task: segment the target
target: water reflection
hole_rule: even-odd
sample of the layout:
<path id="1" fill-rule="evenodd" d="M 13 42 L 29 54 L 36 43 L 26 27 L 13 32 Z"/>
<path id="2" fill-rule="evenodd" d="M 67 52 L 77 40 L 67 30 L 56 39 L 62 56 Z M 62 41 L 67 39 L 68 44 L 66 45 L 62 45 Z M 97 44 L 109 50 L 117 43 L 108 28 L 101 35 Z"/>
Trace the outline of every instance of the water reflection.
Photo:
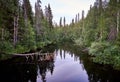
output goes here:
<path id="1" fill-rule="evenodd" d="M 25 57 L 15 57 L 15 58 L 4 61 L 0 61 L 0 82 L 37 82 L 37 78 L 41 78 L 41 81 L 38 82 L 46 82 L 46 73 L 49 72 L 50 72 L 52 76 L 54 68 L 54 53 L 50 53 L 42 56 L 40 56 L 36 59 L 35 57 L 34 61 L 32 57 L 27 58 Z"/>
<path id="2" fill-rule="evenodd" d="M 37 75 L 39 79 L 41 77 L 42 82 L 46 82 L 46 73 L 49 72 L 50 72 L 52 76 L 54 69 L 54 54 L 49 55 L 51 54 L 48 55 L 42 59 L 40 59 L 42 60 L 38 62 L 38 75 Z"/>
<path id="3" fill-rule="evenodd" d="M 119 82 L 120 80 L 119 75 L 120 77 L 120 73 L 119 71 L 115 71 L 111 68 L 106 66 L 95 64 L 90 61 L 90 59 L 87 54 L 81 53 L 79 47 L 69 46 L 64 45 L 64 47 L 61 47 L 58 49 L 53 50 L 53 48 L 52 48 L 52 52 L 46 51 L 50 53 L 45 54 L 47 55 L 38 56 L 37 59 L 35 56 L 34 58 L 30 57 L 28 59 L 25 57 L 15 57 L 11 59 L 4 61 L 0 61 L 0 82 Z"/>

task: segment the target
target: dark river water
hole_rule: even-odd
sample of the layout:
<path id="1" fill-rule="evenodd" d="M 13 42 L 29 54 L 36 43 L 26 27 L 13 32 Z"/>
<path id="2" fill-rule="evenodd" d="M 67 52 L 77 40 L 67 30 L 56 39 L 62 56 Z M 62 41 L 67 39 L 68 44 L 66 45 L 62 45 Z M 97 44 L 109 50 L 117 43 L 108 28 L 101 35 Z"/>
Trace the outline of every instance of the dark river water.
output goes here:
<path id="1" fill-rule="evenodd" d="M 44 54 L 44 56 L 32 57 L 14 57 L 11 59 L 0 61 L 0 82 L 120 82 L 120 72 L 114 70 L 110 67 L 96 64 L 91 62 L 90 59 L 87 54 L 80 52 L 79 47 L 72 47 L 68 45 L 64 45 L 64 47 L 57 48 L 53 48 L 52 46 L 52 51 L 49 51 L 48 49 L 47 53 Z"/>

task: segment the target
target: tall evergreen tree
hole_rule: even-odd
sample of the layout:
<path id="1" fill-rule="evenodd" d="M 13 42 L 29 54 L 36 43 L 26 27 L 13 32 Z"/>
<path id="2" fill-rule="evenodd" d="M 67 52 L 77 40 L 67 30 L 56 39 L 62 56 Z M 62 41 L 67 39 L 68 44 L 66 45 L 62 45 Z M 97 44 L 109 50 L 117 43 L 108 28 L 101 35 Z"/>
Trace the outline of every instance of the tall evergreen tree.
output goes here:
<path id="1" fill-rule="evenodd" d="M 74 25 L 75 21 L 74 23 L 74 19 L 72 19 L 72 25 Z"/>
<path id="2" fill-rule="evenodd" d="M 75 22 L 76 24 L 78 21 L 78 15 L 76 13 Z"/>
<path id="3" fill-rule="evenodd" d="M 33 26 L 33 15 L 32 8 L 30 4 L 30 1 L 28 0 L 23 0 L 22 6 L 23 10 L 22 8 L 23 12 L 22 11 L 23 15 L 22 16 L 24 17 L 22 17 L 24 21 L 23 24 L 24 29 L 22 28 L 21 27 L 21 31 L 25 32 L 23 33 L 25 34 L 21 36 L 23 36 L 22 40 L 23 38 L 22 42 L 27 49 L 30 49 L 35 46 L 35 32 Z M 22 20 L 21 19 L 21 21 L 22 21 Z"/>
<path id="4" fill-rule="evenodd" d="M 59 26 L 62 27 L 62 17 L 60 17 Z"/>
<path id="5" fill-rule="evenodd" d="M 47 8 L 47 6 L 45 6 L 45 15 L 48 22 L 48 24 L 49 28 L 53 28 L 52 20 L 53 18 L 52 11 L 49 3 Z"/>
<path id="6" fill-rule="evenodd" d="M 41 2 L 42 1 L 38 0 L 37 1 L 35 4 L 35 24 L 37 35 L 41 34 L 42 29 L 42 25 L 43 13 L 41 6 Z"/>
<path id="7" fill-rule="evenodd" d="M 64 28 L 66 24 L 66 20 L 64 16 L 63 24 L 64 22 Z"/>
<path id="8" fill-rule="evenodd" d="M 118 24 L 119 24 L 118 19 L 120 18 L 118 17 L 119 16 L 118 10 L 119 10 L 119 8 L 117 8 L 117 0 L 110 0 L 110 2 L 109 2 L 109 7 L 108 8 L 109 8 L 109 11 L 107 11 L 112 13 L 108 13 L 108 16 L 110 16 L 109 24 L 110 24 L 110 31 L 109 31 L 108 39 L 111 41 L 112 40 L 113 41 L 116 39 L 117 36 L 119 31 L 119 27 Z M 119 3 L 118 3 L 119 4 Z M 118 18 L 117 18 L 118 17 Z"/>
<path id="9" fill-rule="evenodd" d="M 79 12 L 77 17 L 79 17 L 77 19 L 79 23 L 80 17 L 80 15 Z"/>
<path id="10" fill-rule="evenodd" d="M 49 24 L 50 28 L 53 28 L 52 20 L 53 18 L 52 11 L 50 5 L 51 4 L 48 4 L 48 8 L 49 16 Z"/>
<path id="11" fill-rule="evenodd" d="M 82 21 L 84 18 L 84 9 L 82 12 Z"/>
<path id="12" fill-rule="evenodd" d="M 33 15 L 32 8 L 30 4 L 30 1 L 28 0 L 23 0 L 23 11 L 25 22 L 26 25 L 29 19 L 31 25 L 33 25 Z"/>

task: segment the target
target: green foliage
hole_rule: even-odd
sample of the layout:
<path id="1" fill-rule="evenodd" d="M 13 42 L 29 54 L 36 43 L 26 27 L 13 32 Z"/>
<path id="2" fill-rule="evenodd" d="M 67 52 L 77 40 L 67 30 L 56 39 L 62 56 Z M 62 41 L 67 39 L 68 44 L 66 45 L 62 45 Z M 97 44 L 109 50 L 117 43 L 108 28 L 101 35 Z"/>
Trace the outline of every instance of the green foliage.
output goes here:
<path id="1" fill-rule="evenodd" d="M 30 51 L 28 50 L 24 47 L 21 45 L 17 45 L 15 51 L 14 49 L 14 53 L 22 53 Z"/>
<path id="2" fill-rule="evenodd" d="M 100 7 L 93 6 L 89 11 L 86 18 L 83 20 L 81 20 L 73 25 L 72 24 L 73 28 L 74 28 L 78 27 L 79 31 L 79 33 L 77 34 L 81 35 L 74 39 L 75 44 L 84 47 L 89 47 L 89 53 L 92 57 L 94 62 L 102 64 L 108 64 L 112 66 L 116 69 L 120 69 L 120 52 L 119 53 L 120 45 L 120 39 L 119 35 L 120 33 L 116 31 L 118 29 L 119 31 L 120 27 L 120 20 L 117 20 L 120 16 L 116 14 L 119 13 L 119 6 L 120 6 L 117 0 L 110 0 L 106 7 L 102 7 L 101 3 L 99 6 Z M 111 37 L 115 39 L 108 38 Z M 114 52 L 116 53 L 111 53 Z M 116 3 L 116 7 L 115 5 Z"/>
<path id="3" fill-rule="evenodd" d="M 80 46 L 83 47 L 85 46 L 85 43 L 82 38 L 77 39 L 75 40 L 75 44 Z"/>
<path id="4" fill-rule="evenodd" d="M 2 53 L 11 54 L 14 49 L 12 44 L 8 41 L 0 41 L 0 53 Z"/>
<path id="5" fill-rule="evenodd" d="M 55 28 L 53 33 L 54 33 L 53 37 L 54 35 L 54 41 L 57 43 L 70 42 L 74 42 L 75 39 L 79 36 L 78 31 L 78 29 L 77 28 L 69 27 L 57 27 L 59 28 Z"/>
<path id="6" fill-rule="evenodd" d="M 117 45 L 113 45 L 108 42 L 95 42 L 91 44 L 91 47 L 89 47 L 89 53 L 92 57 L 93 55 L 93 62 L 99 63 L 102 64 L 108 64 L 112 66 L 116 69 L 120 69 L 120 61 L 119 63 L 120 56 L 120 52 L 119 51 L 120 47 Z"/>
<path id="7" fill-rule="evenodd" d="M 33 26 L 33 16 L 31 6 L 29 2 L 29 0 L 24 0 L 25 2 L 21 4 L 20 2 L 19 4 L 19 0 L 5 0 L 7 1 L 1 0 L 0 3 L 0 10 L 1 8 L 0 17 L 0 52 L 3 53 L 9 54 L 10 53 L 20 53 L 29 52 L 27 51 L 33 50 L 37 48 L 36 45 L 35 36 L 36 38 L 35 33 L 35 28 Z M 16 33 L 18 35 L 16 36 L 17 40 L 16 44 L 13 48 L 14 32 L 15 32 L 14 25 L 15 27 L 14 22 L 15 24 L 14 16 L 15 18 L 18 14 L 19 13 L 18 23 L 15 25 L 18 25 Z M 25 21 L 26 19 L 23 17 L 25 17 L 24 14 L 26 13 L 27 21 L 26 23 Z M 27 8 L 27 10 L 25 13 L 25 8 Z M 24 8 L 23 7 L 24 4 Z"/>
<path id="8" fill-rule="evenodd" d="M 89 53 L 94 56 L 97 55 L 99 55 L 103 53 L 106 47 L 109 47 L 109 43 L 107 42 L 93 42 L 89 48 Z"/>
<path id="9" fill-rule="evenodd" d="M 35 48 L 35 32 L 33 28 L 30 23 L 29 21 L 27 31 L 26 30 L 26 35 L 25 40 L 26 38 L 26 43 L 29 43 L 27 44 L 26 44 L 30 50 Z"/>

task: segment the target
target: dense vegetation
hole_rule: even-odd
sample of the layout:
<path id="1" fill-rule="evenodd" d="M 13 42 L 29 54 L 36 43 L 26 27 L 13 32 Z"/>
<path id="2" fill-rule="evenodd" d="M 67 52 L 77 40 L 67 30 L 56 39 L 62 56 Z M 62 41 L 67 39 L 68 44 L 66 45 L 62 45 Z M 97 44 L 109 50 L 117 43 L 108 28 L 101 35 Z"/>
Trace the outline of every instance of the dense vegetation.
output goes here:
<path id="1" fill-rule="evenodd" d="M 48 36 L 51 29 L 53 28 L 52 23 L 52 18 L 53 18 L 51 9 L 49 4 L 45 7 L 45 11 L 44 15 L 43 12 L 41 8 L 41 1 L 39 0 L 35 3 L 35 14 L 33 13 L 31 5 L 29 0 L 1 0 L 0 3 L 0 11 L 1 9 L 0 16 L 0 53 L 8 54 L 15 53 L 20 53 L 29 52 L 30 50 L 34 50 L 38 48 L 41 48 L 46 45 L 50 43 L 47 39 Z"/>
<path id="2" fill-rule="evenodd" d="M 82 51 L 84 51 L 88 50 L 93 62 L 110 65 L 114 67 L 116 69 L 120 69 L 120 31 L 120 1 L 118 0 L 112 0 L 108 1 L 104 0 L 104 1 L 100 0 L 96 0 L 94 4 L 94 6 L 90 6 L 90 9 L 86 17 L 84 17 L 84 11 L 82 11 L 82 17 L 80 20 L 79 12 L 76 16 L 74 20 L 73 18 L 71 22 L 68 26 L 66 23 L 66 20 L 64 16 L 63 20 L 62 22 L 62 17 L 60 17 L 60 21 L 58 26 L 57 24 L 53 25 L 52 20 L 53 18 L 52 11 L 49 3 L 48 6 L 45 6 L 45 13 L 41 7 L 41 1 L 39 0 L 35 3 L 35 13 L 32 12 L 32 9 L 29 0 L 18 0 L 1 0 L 0 3 L 0 49 L 0 53 L 4 54 L 21 53 L 32 51 L 38 49 L 36 48 L 40 48 L 40 49 L 49 44 L 55 44 L 67 42 L 70 42 L 76 45 L 79 45 L 81 49 L 86 49 Z"/>
<path id="3" fill-rule="evenodd" d="M 81 37 L 75 42 L 79 44 L 79 42 L 82 43 L 83 46 L 83 43 L 86 48 L 87 46 L 89 50 L 89 54 L 93 57 L 93 61 L 101 64 L 105 64 L 112 65 L 114 68 L 119 69 L 120 69 L 120 51 L 119 53 L 120 47 L 120 35 L 119 31 L 120 27 L 120 14 L 119 16 L 120 10 L 119 11 L 120 6 L 120 2 L 117 0 L 110 0 L 110 2 L 105 2 L 107 1 L 102 2 L 102 0 L 99 0 L 99 2 L 95 2 L 95 5 L 92 7 L 91 7 L 87 16 L 87 17 L 81 22 L 85 24 L 84 25 L 82 31 Z M 99 3 L 97 6 L 96 3 Z"/>

